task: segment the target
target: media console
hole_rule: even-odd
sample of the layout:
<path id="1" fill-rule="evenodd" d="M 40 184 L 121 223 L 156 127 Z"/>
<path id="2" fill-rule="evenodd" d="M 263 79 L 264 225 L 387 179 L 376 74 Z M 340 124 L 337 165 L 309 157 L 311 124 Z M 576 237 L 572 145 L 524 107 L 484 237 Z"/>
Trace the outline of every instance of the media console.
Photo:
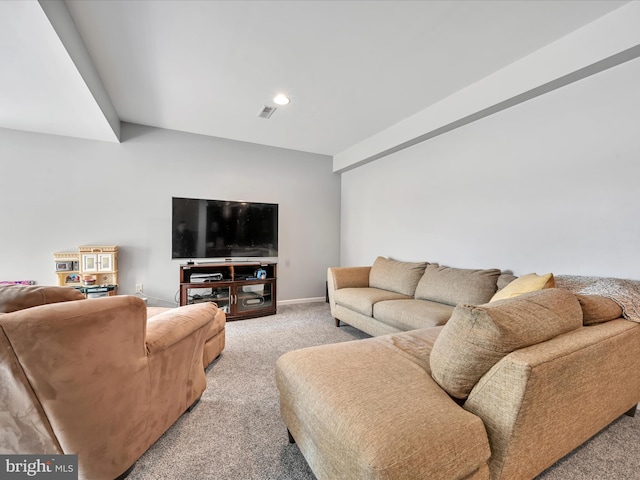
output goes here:
<path id="1" fill-rule="evenodd" d="M 220 309 L 224 310 L 229 321 L 268 315 L 276 314 L 276 262 L 248 262 L 202 263 L 180 265 L 180 305 L 184 305 L 210 301 L 215 302 Z"/>

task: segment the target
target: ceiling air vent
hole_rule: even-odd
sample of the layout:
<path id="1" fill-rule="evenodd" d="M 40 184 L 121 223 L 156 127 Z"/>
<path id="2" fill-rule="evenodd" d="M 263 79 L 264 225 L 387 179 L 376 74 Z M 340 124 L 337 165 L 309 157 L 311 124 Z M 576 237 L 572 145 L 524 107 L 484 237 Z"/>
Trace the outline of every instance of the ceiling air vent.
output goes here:
<path id="1" fill-rule="evenodd" d="M 258 115 L 258 117 L 266 119 L 270 118 L 273 113 L 275 112 L 276 108 L 277 107 L 273 107 L 265 105 L 264 105 L 260 111 Z"/>

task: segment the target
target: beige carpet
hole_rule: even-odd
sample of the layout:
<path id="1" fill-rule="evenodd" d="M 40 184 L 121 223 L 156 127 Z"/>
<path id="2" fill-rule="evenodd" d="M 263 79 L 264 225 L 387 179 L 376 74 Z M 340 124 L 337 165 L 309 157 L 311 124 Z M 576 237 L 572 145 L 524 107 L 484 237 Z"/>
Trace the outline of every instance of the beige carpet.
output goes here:
<path id="1" fill-rule="evenodd" d="M 308 346 L 367 338 L 367 335 L 349 326 L 335 327 L 326 303 L 281 306 L 276 316 L 227 323 L 227 346 L 222 355 L 207 371 L 208 387 L 200 402 L 192 412 L 186 414 L 141 457 L 128 478 L 138 480 L 212 479 L 219 480 L 261 480 L 274 479 L 311 480 L 315 478 L 295 444 L 288 444 L 286 429 L 280 418 L 277 394 L 274 379 L 274 363 L 283 352 Z M 617 421 L 586 444 L 539 476 L 539 480 L 590 479 L 640 479 L 640 415 L 635 418 L 624 417 Z"/>

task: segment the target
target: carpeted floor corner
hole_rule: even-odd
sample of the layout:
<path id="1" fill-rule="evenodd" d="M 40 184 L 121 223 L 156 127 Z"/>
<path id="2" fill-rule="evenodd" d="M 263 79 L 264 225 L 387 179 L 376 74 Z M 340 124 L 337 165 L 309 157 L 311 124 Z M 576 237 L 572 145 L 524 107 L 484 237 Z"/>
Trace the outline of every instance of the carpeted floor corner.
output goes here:
<path id="1" fill-rule="evenodd" d="M 138 461 L 128 478 L 132 480 L 172 480 L 176 479 L 229 480 L 311 480 L 315 478 L 295 444 L 288 444 L 286 428 L 280 418 L 277 391 L 274 378 L 275 362 L 280 355 L 288 351 L 309 346 L 362 339 L 369 336 L 349 326 L 336 328 L 326 303 L 280 306 L 277 315 L 227 323 L 226 347 L 222 354 L 207 370 L 207 388 L 197 406 L 190 412 L 183 415 Z M 587 479 L 640 479 L 640 419 L 640 414 L 635 418 L 623 417 L 571 454 L 539 476 L 539 480 Z"/>

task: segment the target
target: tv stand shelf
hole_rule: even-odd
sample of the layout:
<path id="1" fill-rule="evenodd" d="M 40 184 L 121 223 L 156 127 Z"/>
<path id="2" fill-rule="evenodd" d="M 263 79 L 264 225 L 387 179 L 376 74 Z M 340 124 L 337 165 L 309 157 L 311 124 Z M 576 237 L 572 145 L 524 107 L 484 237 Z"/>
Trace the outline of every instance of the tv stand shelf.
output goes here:
<path id="1" fill-rule="evenodd" d="M 220 309 L 224 310 L 229 321 L 275 314 L 276 310 L 276 271 L 277 264 L 272 262 L 227 262 L 223 263 L 209 263 L 187 264 L 180 265 L 180 306 L 184 305 L 211 301 L 216 303 Z"/>

